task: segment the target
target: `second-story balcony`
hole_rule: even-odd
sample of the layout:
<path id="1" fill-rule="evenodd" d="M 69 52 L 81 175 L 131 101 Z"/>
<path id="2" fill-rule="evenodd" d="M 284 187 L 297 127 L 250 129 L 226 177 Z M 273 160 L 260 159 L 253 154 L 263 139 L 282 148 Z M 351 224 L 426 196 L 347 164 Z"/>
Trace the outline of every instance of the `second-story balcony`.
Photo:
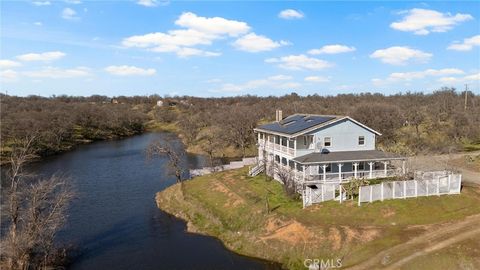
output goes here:
<path id="1" fill-rule="evenodd" d="M 276 152 L 291 156 L 293 156 L 292 157 L 296 155 L 296 151 L 294 143 L 287 140 L 286 141 L 286 145 L 279 144 L 262 139 L 258 139 L 258 144 L 260 148 L 265 148 L 266 151 L 271 152 Z"/>

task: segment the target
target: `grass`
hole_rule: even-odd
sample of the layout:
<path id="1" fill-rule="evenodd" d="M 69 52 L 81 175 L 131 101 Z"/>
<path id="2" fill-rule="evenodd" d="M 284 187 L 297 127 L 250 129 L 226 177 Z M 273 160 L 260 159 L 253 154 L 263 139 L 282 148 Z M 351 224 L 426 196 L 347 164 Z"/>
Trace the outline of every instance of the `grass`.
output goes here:
<path id="1" fill-rule="evenodd" d="M 478 188 L 465 187 L 460 195 L 424 197 L 402 200 L 390 200 L 357 206 L 356 202 L 348 201 L 342 204 L 332 201 L 319 204 L 303 209 L 301 201 L 291 199 L 285 195 L 282 185 L 275 181 L 266 181 L 265 176 L 246 177 L 247 169 L 228 171 L 199 177 L 184 183 L 184 194 L 177 184 L 157 194 L 157 201 L 159 207 L 188 221 L 190 230 L 218 237 L 231 249 L 242 254 L 264 258 L 282 263 L 285 267 L 293 269 L 303 269 L 303 258 L 344 258 L 344 266 L 353 265 L 370 257 L 387 248 L 403 242 L 425 230 L 422 226 L 458 220 L 470 215 L 480 213 L 480 196 Z"/>

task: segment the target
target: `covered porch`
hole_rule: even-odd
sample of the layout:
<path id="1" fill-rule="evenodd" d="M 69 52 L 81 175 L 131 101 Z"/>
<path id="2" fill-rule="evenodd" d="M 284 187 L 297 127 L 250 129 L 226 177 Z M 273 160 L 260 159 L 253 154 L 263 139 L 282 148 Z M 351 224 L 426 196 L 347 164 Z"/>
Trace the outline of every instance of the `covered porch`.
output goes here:
<path id="1" fill-rule="evenodd" d="M 365 151 L 354 151 L 313 153 L 293 159 L 293 164 L 290 164 L 294 172 L 296 181 L 305 182 L 342 182 L 361 178 L 365 179 L 380 178 L 404 175 L 406 172 L 405 162 L 406 158 L 399 155 L 376 150 L 367 150 Z"/>

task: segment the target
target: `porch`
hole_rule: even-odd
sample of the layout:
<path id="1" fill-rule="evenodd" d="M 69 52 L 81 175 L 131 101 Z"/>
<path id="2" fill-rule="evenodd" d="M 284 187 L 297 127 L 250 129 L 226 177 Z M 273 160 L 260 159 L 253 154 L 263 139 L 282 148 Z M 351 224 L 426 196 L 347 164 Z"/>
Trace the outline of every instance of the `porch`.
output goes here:
<path id="1" fill-rule="evenodd" d="M 377 150 L 369 150 L 367 151 L 352 151 L 325 153 L 313 153 L 293 159 L 288 165 L 292 170 L 296 181 L 307 183 L 346 182 L 352 179 L 368 179 L 389 177 L 403 175 L 407 172 L 405 165 L 406 158 L 398 155 Z"/>

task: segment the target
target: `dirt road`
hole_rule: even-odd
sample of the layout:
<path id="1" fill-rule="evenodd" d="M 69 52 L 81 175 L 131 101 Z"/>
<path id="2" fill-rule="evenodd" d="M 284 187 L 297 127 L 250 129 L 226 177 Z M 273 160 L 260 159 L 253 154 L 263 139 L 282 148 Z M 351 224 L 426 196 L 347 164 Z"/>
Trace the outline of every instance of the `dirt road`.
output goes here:
<path id="1" fill-rule="evenodd" d="M 453 223 L 448 223 L 440 225 L 436 228 L 432 228 L 427 232 L 404 243 L 383 251 L 370 259 L 348 269 L 352 270 L 375 269 L 398 269 L 415 258 L 426 255 L 430 253 L 441 249 L 456 243 L 464 241 L 471 238 L 480 236 L 480 215 L 473 215 L 461 221 Z"/>
<path id="2" fill-rule="evenodd" d="M 474 157 L 480 155 L 480 151 L 474 151 L 474 152 L 451 154 L 438 155 L 418 156 L 411 157 L 408 159 L 409 167 L 411 171 L 420 170 L 424 171 L 435 170 L 452 170 L 459 170 L 462 175 L 462 181 L 465 183 L 480 185 L 480 169 L 479 169 L 473 165 L 470 165 L 465 161 L 468 156 Z"/>

